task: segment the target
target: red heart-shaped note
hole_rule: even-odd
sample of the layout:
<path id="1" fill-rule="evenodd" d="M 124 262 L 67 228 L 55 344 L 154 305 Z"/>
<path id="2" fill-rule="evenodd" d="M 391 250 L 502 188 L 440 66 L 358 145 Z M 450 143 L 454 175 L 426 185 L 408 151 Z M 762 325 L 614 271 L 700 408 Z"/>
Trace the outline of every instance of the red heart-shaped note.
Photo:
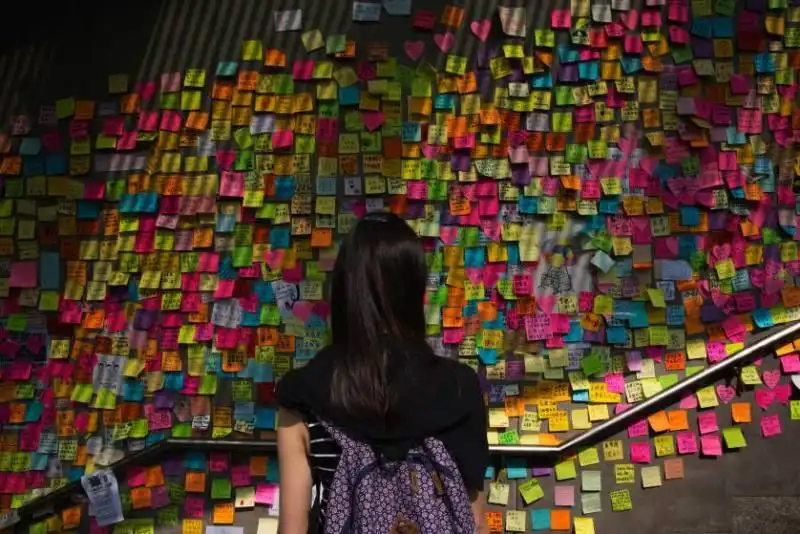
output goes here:
<path id="1" fill-rule="evenodd" d="M 730 403 L 736 396 L 736 389 L 731 386 L 726 386 L 722 384 L 718 384 L 715 388 L 718 396 L 723 403 L 726 404 Z"/>
<path id="2" fill-rule="evenodd" d="M 470 23 L 470 28 L 473 34 L 480 40 L 485 42 L 489 35 L 491 28 L 491 20 L 477 20 Z"/>
<path id="3" fill-rule="evenodd" d="M 779 382 L 780 378 L 780 371 L 776 369 L 774 370 L 764 370 L 762 373 L 762 379 L 765 385 L 771 389 L 775 388 Z"/>
<path id="4" fill-rule="evenodd" d="M 774 392 L 768 389 L 757 389 L 755 392 L 755 399 L 756 403 L 762 410 L 766 410 L 775 400 L 775 396 Z"/>
<path id="5" fill-rule="evenodd" d="M 417 60 L 421 56 L 424 51 L 425 45 L 423 41 L 406 41 L 404 44 L 404 49 L 409 58 L 413 60 Z"/>
<path id="6" fill-rule="evenodd" d="M 715 259 L 719 261 L 726 259 L 730 256 L 731 249 L 730 244 L 726 243 L 722 245 L 716 245 L 712 247 L 712 253 Z"/>
<path id="7" fill-rule="evenodd" d="M 449 32 L 442 34 L 434 34 L 434 41 L 439 48 L 443 52 L 447 52 L 451 49 L 455 42 L 455 38 L 453 34 Z"/>

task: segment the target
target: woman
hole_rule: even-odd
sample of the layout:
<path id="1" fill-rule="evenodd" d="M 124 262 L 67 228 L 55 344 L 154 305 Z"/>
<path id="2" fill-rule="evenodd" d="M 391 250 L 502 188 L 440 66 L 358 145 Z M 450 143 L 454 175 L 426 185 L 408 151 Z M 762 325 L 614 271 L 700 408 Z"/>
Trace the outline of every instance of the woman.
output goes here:
<path id="1" fill-rule="evenodd" d="M 377 457 L 400 461 L 429 437 L 439 440 L 457 465 L 458 484 L 470 495 L 466 506 L 468 521 L 470 508 L 480 532 L 485 532 L 482 507 L 483 477 L 488 461 L 485 409 L 477 376 L 469 367 L 434 355 L 425 339 L 424 297 L 428 272 L 421 243 L 412 229 L 398 216 L 383 213 L 366 215 L 342 243 L 332 276 L 331 298 L 332 316 L 332 343 L 321 351 L 307 366 L 291 371 L 281 381 L 276 394 L 280 406 L 278 436 L 280 475 L 280 518 L 282 534 L 299 534 L 323 532 L 331 484 L 343 451 L 327 430 L 331 425 L 354 440 L 368 445 Z"/>

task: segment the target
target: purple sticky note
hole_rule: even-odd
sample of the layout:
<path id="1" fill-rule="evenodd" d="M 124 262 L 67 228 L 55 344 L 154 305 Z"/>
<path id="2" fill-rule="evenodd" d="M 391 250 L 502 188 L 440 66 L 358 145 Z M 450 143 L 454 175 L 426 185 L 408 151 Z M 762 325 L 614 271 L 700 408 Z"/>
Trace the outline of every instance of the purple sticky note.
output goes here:
<path id="1" fill-rule="evenodd" d="M 570 507 L 574 506 L 575 501 L 574 492 L 574 486 L 570 485 L 556 485 L 555 488 L 555 497 L 554 495 L 555 506 L 563 506 Z"/>

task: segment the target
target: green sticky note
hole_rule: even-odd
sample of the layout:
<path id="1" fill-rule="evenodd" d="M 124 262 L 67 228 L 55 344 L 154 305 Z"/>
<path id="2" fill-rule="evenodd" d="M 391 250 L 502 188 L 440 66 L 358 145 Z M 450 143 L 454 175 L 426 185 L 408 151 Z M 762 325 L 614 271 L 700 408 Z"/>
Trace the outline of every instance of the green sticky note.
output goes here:
<path id="1" fill-rule="evenodd" d="M 329 35 L 326 40 L 326 54 L 330 55 L 335 53 L 342 52 L 346 49 L 347 37 L 345 34 L 336 34 L 332 35 Z"/>
<path id="2" fill-rule="evenodd" d="M 560 481 L 565 480 L 574 479 L 577 475 L 575 463 L 573 459 L 569 459 L 558 463 L 555 467 L 555 472 L 556 480 Z"/>
<path id="3" fill-rule="evenodd" d="M 25 332 L 27 328 L 28 320 L 28 316 L 25 314 L 11 314 L 7 321 L 6 328 L 8 331 L 19 332 Z"/>
<path id="4" fill-rule="evenodd" d="M 519 491 L 526 505 L 533 503 L 544 497 L 544 492 L 539 483 L 536 479 L 531 479 L 519 485 Z"/>
<path id="5" fill-rule="evenodd" d="M 603 365 L 602 361 L 598 355 L 594 354 L 590 354 L 581 360 L 581 367 L 584 373 L 587 377 L 595 374 L 603 370 Z"/>
<path id="6" fill-rule="evenodd" d="M 91 384 L 75 384 L 71 397 L 71 401 L 79 403 L 87 404 L 91 401 L 93 393 L 93 389 Z"/>
<path id="7" fill-rule="evenodd" d="M 144 418 L 140 418 L 133 421 L 133 425 L 130 433 L 130 437 L 138 439 L 145 438 L 148 434 L 149 430 L 148 425 L 148 419 Z"/>
<path id="8" fill-rule="evenodd" d="M 260 40 L 247 40 L 243 42 L 242 49 L 242 61 L 262 61 L 263 51 L 262 44 Z"/>
<path id="9" fill-rule="evenodd" d="M 70 117 L 74 115 L 76 104 L 75 98 L 70 97 L 56 100 L 55 106 L 56 108 L 55 112 L 58 119 L 62 119 Z"/>
<path id="10" fill-rule="evenodd" d="M 581 474 L 581 487 L 582 491 L 602 491 L 602 477 L 600 471 L 584 470 Z"/>
<path id="11" fill-rule="evenodd" d="M 233 138 L 239 148 L 244 149 L 249 148 L 253 146 L 253 140 L 249 129 L 245 128 L 238 128 L 233 133 Z"/>
<path id="12" fill-rule="evenodd" d="M 172 437 L 177 438 L 186 438 L 191 437 L 192 433 L 191 423 L 180 423 L 173 425 L 172 430 Z"/>
<path id="13" fill-rule="evenodd" d="M 599 458 L 598 449 L 595 447 L 588 447 L 579 451 L 578 456 L 578 460 L 580 465 L 584 467 L 597 464 L 600 462 Z"/>
<path id="14" fill-rule="evenodd" d="M 666 306 L 663 289 L 650 288 L 646 290 L 651 303 L 654 307 L 661 308 L 665 308 Z"/>
<path id="15" fill-rule="evenodd" d="M 790 403 L 790 416 L 792 420 L 800 420 L 800 400 L 791 400 Z"/>
<path id="16" fill-rule="evenodd" d="M 47 534 L 47 525 L 45 521 L 42 521 L 37 523 L 31 524 L 29 528 L 29 534 Z"/>
<path id="17" fill-rule="evenodd" d="M 253 247 L 251 246 L 238 246 L 234 248 L 233 255 L 232 263 L 234 268 L 248 267 L 252 265 Z"/>
<path id="18" fill-rule="evenodd" d="M 658 380 L 661 385 L 662 389 L 666 389 L 677 383 L 679 380 L 678 374 L 672 373 L 670 374 L 662 375 L 658 377 Z"/>
<path id="19" fill-rule="evenodd" d="M 231 497 L 232 487 L 231 482 L 229 478 L 212 478 L 211 493 L 211 499 L 228 499 Z"/>
<path id="20" fill-rule="evenodd" d="M 199 388 L 198 393 L 202 395 L 212 395 L 216 394 L 217 388 L 217 376 L 213 375 L 205 375 L 201 377 L 201 382 Z"/>
<path id="21" fill-rule="evenodd" d="M 158 510 L 156 518 L 156 524 L 164 526 L 173 526 L 178 525 L 179 519 L 178 510 L 177 506 L 171 505 L 166 507 L 165 507 Z"/>
<path id="22" fill-rule="evenodd" d="M 741 426 L 722 428 L 722 430 L 725 446 L 729 449 L 743 448 L 747 446 L 746 440 L 743 434 Z"/>
<path id="23" fill-rule="evenodd" d="M 181 100 L 181 93 L 162 93 L 160 97 L 160 107 L 163 109 L 176 110 L 180 108 Z"/>

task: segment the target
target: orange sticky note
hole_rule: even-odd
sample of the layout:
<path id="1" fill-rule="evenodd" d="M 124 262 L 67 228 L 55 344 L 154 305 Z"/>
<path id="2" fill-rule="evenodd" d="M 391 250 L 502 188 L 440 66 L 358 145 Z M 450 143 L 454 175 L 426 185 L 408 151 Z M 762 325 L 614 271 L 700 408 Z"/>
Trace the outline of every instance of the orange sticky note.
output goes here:
<path id="1" fill-rule="evenodd" d="M 187 472 L 185 478 L 185 488 L 187 492 L 200 493 L 205 492 L 206 484 L 206 474 L 203 472 Z"/>
<path id="2" fill-rule="evenodd" d="M 80 526 L 81 516 L 81 505 L 68 508 L 62 511 L 61 515 L 62 521 L 62 529 L 67 530 L 77 528 Z"/>
<path id="3" fill-rule="evenodd" d="M 282 51 L 277 49 L 266 49 L 264 57 L 264 65 L 268 67 L 285 67 L 287 62 L 286 54 Z"/>
<path id="4" fill-rule="evenodd" d="M 554 530 L 567 531 L 571 530 L 571 514 L 569 510 L 551 509 L 551 529 Z"/>
<path id="5" fill-rule="evenodd" d="M 682 410 L 675 410 L 667 412 L 667 417 L 669 421 L 669 431 L 688 430 L 689 428 L 688 419 L 686 411 Z"/>
<path id="6" fill-rule="evenodd" d="M 254 477 L 266 477 L 268 470 L 268 456 L 252 456 L 250 459 L 250 475 Z"/>
<path id="7" fill-rule="evenodd" d="M 684 466 L 682 458 L 672 458 L 664 460 L 664 469 L 665 479 L 670 480 L 684 478 Z"/>
<path id="8" fill-rule="evenodd" d="M 146 487 L 152 488 L 153 487 L 163 486 L 165 484 L 164 477 L 162 469 L 160 465 L 156 465 L 148 468 L 146 468 Z"/>
<path id="9" fill-rule="evenodd" d="M 446 26 L 456 28 L 460 27 L 464 20 L 465 10 L 459 7 L 451 5 L 446 5 L 441 18 L 441 23 Z"/>
<path id="10" fill-rule="evenodd" d="M 751 407 L 750 403 L 744 402 L 740 402 L 736 403 L 732 403 L 731 408 L 732 418 L 735 423 L 748 423 L 752 422 Z"/>
<path id="11" fill-rule="evenodd" d="M 234 523 L 234 503 L 219 503 L 214 506 L 213 513 L 213 524 L 225 524 L 229 525 Z"/>
<path id="12" fill-rule="evenodd" d="M 144 487 L 140 487 L 138 488 L 132 488 L 130 491 L 132 507 L 135 509 L 141 509 L 150 508 L 152 504 L 152 492 L 150 488 Z"/>
<path id="13" fill-rule="evenodd" d="M 667 415 L 665 411 L 660 411 L 648 417 L 648 421 L 652 429 L 656 432 L 662 432 L 668 430 L 670 427 L 670 423 Z"/>

